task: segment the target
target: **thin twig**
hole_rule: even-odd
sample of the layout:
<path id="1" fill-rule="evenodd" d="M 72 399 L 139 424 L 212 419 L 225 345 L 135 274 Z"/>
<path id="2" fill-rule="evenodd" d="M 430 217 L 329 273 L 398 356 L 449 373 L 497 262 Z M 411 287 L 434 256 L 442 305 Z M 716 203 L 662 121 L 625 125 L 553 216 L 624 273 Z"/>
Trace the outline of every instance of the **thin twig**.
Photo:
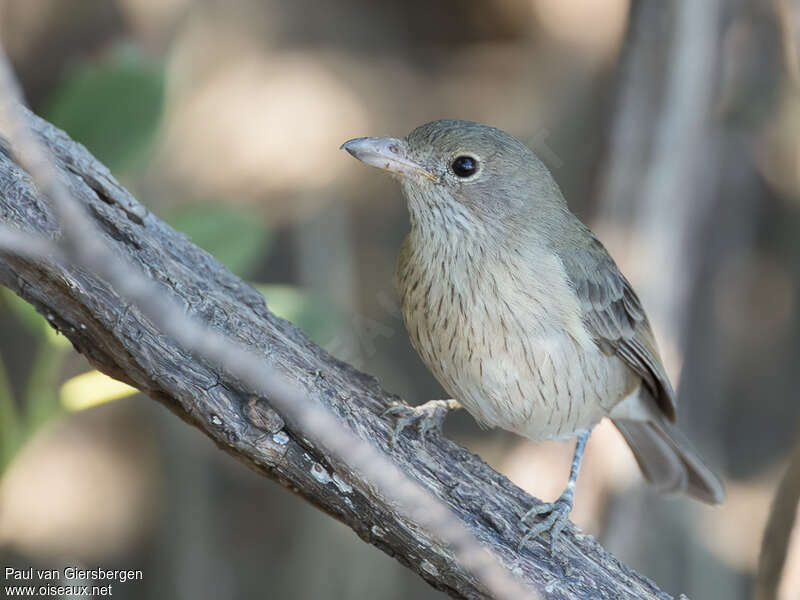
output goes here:
<path id="1" fill-rule="evenodd" d="M 49 256 L 54 259 L 62 255 L 60 248 L 50 240 L 40 236 L 27 233 L 6 225 L 0 224 L 0 252 L 4 252 L 27 258 L 44 258 Z"/>
<path id="2" fill-rule="evenodd" d="M 763 534 L 754 596 L 754 600 L 774 600 L 777 596 L 794 528 L 800 499 L 800 442 L 797 442 L 789 458 L 786 470 L 778 486 L 771 506 L 769 518 Z"/>

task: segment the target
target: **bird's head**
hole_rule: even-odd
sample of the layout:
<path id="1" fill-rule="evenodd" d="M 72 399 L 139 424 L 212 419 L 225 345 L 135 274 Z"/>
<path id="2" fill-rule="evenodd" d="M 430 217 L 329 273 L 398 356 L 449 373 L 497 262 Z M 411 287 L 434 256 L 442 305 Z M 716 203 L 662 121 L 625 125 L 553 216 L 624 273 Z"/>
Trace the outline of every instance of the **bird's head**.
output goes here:
<path id="1" fill-rule="evenodd" d="M 529 148 L 512 136 L 496 128 L 469 121 L 441 120 L 428 123 L 417 128 L 404 138 L 359 138 L 348 141 L 341 147 L 360 160 L 388 172 L 399 180 L 409 204 L 412 221 L 471 229 L 485 230 L 488 226 L 509 228 L 520 222 L 526 223 L 537 214 L 565 208 L 563 197 L 547 168 Z"/>

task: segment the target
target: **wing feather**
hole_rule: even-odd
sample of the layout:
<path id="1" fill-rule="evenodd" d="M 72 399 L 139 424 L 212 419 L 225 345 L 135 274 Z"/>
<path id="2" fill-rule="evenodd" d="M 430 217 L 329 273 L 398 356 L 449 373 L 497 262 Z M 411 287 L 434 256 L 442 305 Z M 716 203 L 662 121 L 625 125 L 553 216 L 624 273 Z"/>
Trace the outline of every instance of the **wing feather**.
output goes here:
<path id="1" fill-rule="evenodd" d="M 572 239 L 573 244 L 565 244 L 557 250 L 582 310 L 584 324 L 600 348 L 613 352 L 640 376 L 665 416 L 672 422 L 675 418 L 675 403 L 674 392 L 661 361 L 656 343 L 648 320 L 638 297 L 602 244 L 586 227 L 580 224 L 582 231 Z"/>

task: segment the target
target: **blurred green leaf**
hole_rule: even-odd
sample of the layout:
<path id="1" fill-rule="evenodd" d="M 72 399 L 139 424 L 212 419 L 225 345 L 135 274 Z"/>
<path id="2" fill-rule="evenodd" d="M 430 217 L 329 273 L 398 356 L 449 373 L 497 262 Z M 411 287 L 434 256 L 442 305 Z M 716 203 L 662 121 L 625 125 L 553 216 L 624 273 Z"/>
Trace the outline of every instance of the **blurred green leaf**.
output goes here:
<path id="1" fill-rule="evenodd" d="M 69 347 L 70 343 L 68 339 L 54 330 L 43 316 L 37 312 L 33 306 L 6 288 L 0 288 L 0 295 L 13 314 L 28 331 L 39 339 L 53 345 Z"/>
<path id="2" fill-rule="evenodd" d="M 42 341 L 48 335 L 47 330 L 51 328 L 43 316 L 38 313 L 33 306 L 6 288 L 1 288 L 0 292 L 6 305 L 11 311 L 19 322 L 32 334 Z"/>
<path id="3" fill-rule="evenodd" d="M 45 111 L 45 117 L 84 145 L 113 171 L 126 170 L 144 159 L 157 129 L 163 106 L 164 76 L 162 68 L 144 60 L 137 52 L 120 50 L 98 64 L 87 65 L 75 70 L 51 98 Z"/>
<path id="4" fill-rule="evenodd" d="M 0 289 L 0 297 L 3 301 L 3 306 L 8 308 L 30 333 L 38 340 L 36 353 L 27 378 L 24 396 L 19 406 L 15 402 L 2 361 L 0 359 L 0 474 L 2 474 L 22 445 L 46 422 L 61 411 L 57 401 L 58 382 L 63 362 L 69 351 L 70 345 L 68 340 L 53 330 L 45 319 L 29 304 L 7 289 Z"/>
<path id="5" fill-rule="evenodd" d="M 37 431 L 39 427 L 61 411 L 57 401 L 58 378 L 65 358 L 68 354 L 68 344 L 52 342 L 53 336 L 49 333 L 50 329 L 44 318 L 34 312 L 32 317 L 23 307 L 28 305 L 19 299 L 20 304 L 15 310 L 20 310 L 23 321 L 28 323 L 33 332 L 39 339 L 37 352 L 28 375 L 23 400 L 18 409 L 15 403 L 2 361 L 0 361 L 0 473 L 3 472 L 23 443 Z M 17 297 L 5 292 L 8 298 Z"/>
<path id="6" fill-rule="evenodd" d="M 32 435 L 37 429 L 61 411 L 58 399 L 59 377 L 64 360 L 68 353 L 66 346 L 40 343 L 26 383 L 24 398 L 24 404 L 26 412 L 27 428 L 28 435 Z"/>
<path id="7" fill-rule="evenodd" d="M 59 392 L 59 398 L 61 406 L 70 411 L 79 411 L 136 394 L 138 390 L 120 381 L 114 379 L 96 370 L 92 370 L 71 378 L 62 385 Z"/>
<path id="8" fill-rule="evenodd" d="M 21 433 L 19 427 L 19 416 L 14 401 L 3 362 L 0 359 L 0 473 L 1 475 L 15 453 L 20 442 Z"/>
<path id="9" fill-rule="evenodd" d="M 254 268 L 258 261 L 267 251 L 269 239 L 269 232 L 262 219 L 251 211 L 238 207 L 232 207 L 221 204 L 214 205 L 186 206 L 176 210 L 167 220 L 174 228 L 187 234 L 193 242 L 207 251 L 237 275 L 244 277 Z"/>
<path id="10" fill-rule="evenodd" d="M 292 322 L 303 330 L 316 342 L 321 344 L 327 342 L 336 335 L 336 328 L 339 321 L 338 315 L 331 315 L 332 309 L 330 303 L 324 302 L 320 299 L 309 294 L 294 286 L 286 285 L 275 285 L 255 284 L 256 289 L 265 297 L 269 309 L 277 315 Z"/>

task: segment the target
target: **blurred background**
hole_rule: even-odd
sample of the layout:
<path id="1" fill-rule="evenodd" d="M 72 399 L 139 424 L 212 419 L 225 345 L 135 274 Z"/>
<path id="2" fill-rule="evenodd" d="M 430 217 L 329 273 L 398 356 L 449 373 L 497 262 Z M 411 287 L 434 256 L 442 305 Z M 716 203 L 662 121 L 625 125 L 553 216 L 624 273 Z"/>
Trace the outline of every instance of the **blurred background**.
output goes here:
<path id="1" fill-rule="evenodd" d="M 572 518 L 625 562 L 657 582 L 666 592 L 704 599 L 741 599 L 753 597 L 761 537 L 777 486 L 788 468 L 800 426 L 800 405 L 796 379 L 800 358 L 800 73 L 798 66 L 800 7 L 793 0 L 674 2 L 623 0 L 378 1 L 374 0 L 0 0 L 0 34 L 33 109 L 87 146 L 139 200 L 263 292 L 271 309 L 295 322 L 330 352 L 379 377 L 386 388 L 415 403 L 446 396 L 410 347 L 392 285 L 395 256 L 409 225 L 398 185 L 337 150 L 342 141 L 362 135 L 404 135 L 422 122 L 440 118 L 469 118 L 501 127 L 530 145 L 553 171 L 573 210 L 597 232 L 641 295 L 679 393 L 679 422 L 710 464 L 725 477 L 729 501 L 719 509 L 648 490 L 619 434 L 604 422 L 591 438 Z M 0 289 L 0 565 L 51 569 L 71 565 L 143 569 L 144 580 L 114 586 L 115 598 L 442 598 L 420 579 L 331 519 L 239 464 L 161 406 L 98 375 L 22 301 Z M 554 500 L 565 485 L 573 443 L 532 443 L 507 433 L 481 431 L 467 415 L 453 415 L 445 431 L 537 497 Z M 800 533 L 793 533 L 778 597 L 800 598 Z M 778 529 L 791 530 L 796 501 Z"/>

